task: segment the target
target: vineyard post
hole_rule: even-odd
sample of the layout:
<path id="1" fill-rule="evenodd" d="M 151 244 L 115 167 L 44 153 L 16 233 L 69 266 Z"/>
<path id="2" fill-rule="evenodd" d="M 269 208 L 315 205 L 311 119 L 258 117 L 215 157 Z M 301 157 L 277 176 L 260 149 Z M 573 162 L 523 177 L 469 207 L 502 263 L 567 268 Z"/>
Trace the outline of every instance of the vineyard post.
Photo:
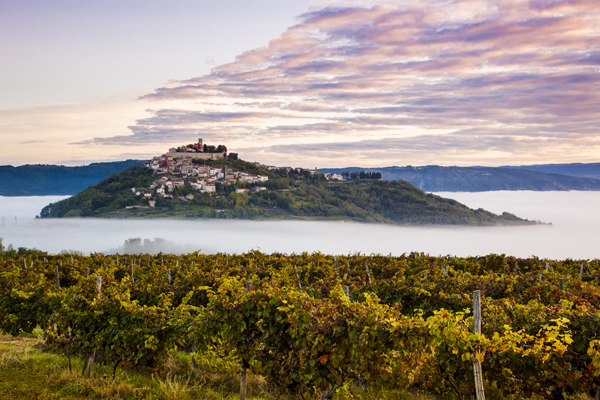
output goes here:
<path id="1" fill-rule="evenodd" d="M 369 281 L 370 284 L 372 284 L 372 281 L 367 261 L 365 261 L 365 266 L 367 274 Z"/>
<path id="2" fill-rule="evenodd" d="M 580 268 L 579 274 L 580 280 L 582 280 L 583 272 L 583 263 L 581 263 Z"/>
<path id="3" fill-rule="evenodd" d="M 133 261 L 132 259 L 131 270 L 131 279 L 133 285 L 135 283 L 134 276 L 134 266 Z"/>
<path id="4" fill-rule="evenodd" d="M 59 269 L 58 265 L 55 265 L 55 269 L 56 283 L 57 289 L 61 288 L 60 287 L 59 273 Z"/>
<path id="5" fill-rule="evenodd" d="M 350 290 L 349 286 L 344 286 L 344 293 L 349 299 L 350 297 Z"/>
<path id="6" fill-rule="evenodd" d="M 294 269 L 298 284 L 299 289 L 301 290 L 299 291 L 302 291 L 302 287 L 300 279 L 298 274 L 296 265 L 294 263 Z"/>
<path id="7" fill-rule="evenodd" d="M 169 269 L 167 269 L 167 273 L 168 281 L 169 285 L 171 282 L 171 270 Z"/>
<path id="8" fill-rule="evenodd" d="M 88 278 L 86 277 L 88 277 L 90 272 L 90 268 L 88 267 L 86 267 L 84 273 L 84 277 Z"/>
<path id="9" fill-rule="evenodd" d="M 485 400 L 481 363 L 474 353 L 473 358 L 474 375 L 476 394 L 476 400 Z M 473 314 L 474 318 L 473 323 L 473 330 L 474 334 L 481 334 L 481 313 L 480 290 L 473 291 Z"/>
<path id="10" fill-rule="evenodd" d="M 101 276 L 97 276 L 96 281 L 96 283 L 99 295 L 101 292 L 102 282 L 102 278 Z"/>
<path id="11" fill-rule="evenodd" d="M 559 280 L 559 284 L 561 292 L 565 291 L 564 290 L 564 278 L 562 278 Z"/>
<path id="12" fill-rule="evenodd" d="M 242 359 L 242 365 L 240 373 L 240 400 L 245 400 L 246 398 L 247 376 L 247 372 L 246 361 Z M 246 281 L 245 288 L 247 292 L 251 290 L 252 286 L 252 282 L 250 281 Z"/>
<path id="13" fill-rule="evenodd" d="M 25 271 L 27 271 L 27 265 L 25 257 L 23 257 L 23 262 Z"/>

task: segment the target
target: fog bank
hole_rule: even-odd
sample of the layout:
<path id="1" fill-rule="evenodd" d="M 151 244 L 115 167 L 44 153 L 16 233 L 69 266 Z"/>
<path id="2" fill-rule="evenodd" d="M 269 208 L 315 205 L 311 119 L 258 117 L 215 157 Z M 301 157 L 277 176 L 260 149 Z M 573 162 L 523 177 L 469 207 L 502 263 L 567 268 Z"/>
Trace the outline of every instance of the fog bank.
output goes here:
<path id="1" fill-rule="evenodd" d="M 47 199 L 27 214 L 27 205 L 36 202 L 27 198 L 0 198 L 0 216 L 5 215 L 8 223 L 0 229 L 0 237 L 5 237 L 4 244 L 12 243 L 16 247 L 34 247 L 54 253 L 64 250 L 76 250 L 84 252 L 126 251 L 124 244 L 127 239 L 140 238 L 140 242 L 130 242 L 129 249 L 135 248 L 154 252 L 159 251 L 180 253 L 200 250 L 205 253 L 223 252 L 240 253 L 255 249 L 265 252 L 279 251 L 283 253 L 320 251 L 326 253 L 344 254 L 358 252 L 366 253 L 399 254 L 415 251 L 426 253 L 463 256 L 499 253 L 523 257 L 534 255 L 550 258 L 599 258 L 600 192 L 520 192 L 440 193 L 445 197 L 451 197 L 473 208 L 483 208 L 497 213 L 508 211 L 524 218 L 552 222 L 552 225 L 513 227 L 452 227 L 446 226 L 412 227 L 344 222 L 193 220 L 189 221 L 177 220 L 33 219 L 43 206 L 56 199 Z M 16 225 L 10 220 L 10 210 L 19 210 L 21 217 Z"/>

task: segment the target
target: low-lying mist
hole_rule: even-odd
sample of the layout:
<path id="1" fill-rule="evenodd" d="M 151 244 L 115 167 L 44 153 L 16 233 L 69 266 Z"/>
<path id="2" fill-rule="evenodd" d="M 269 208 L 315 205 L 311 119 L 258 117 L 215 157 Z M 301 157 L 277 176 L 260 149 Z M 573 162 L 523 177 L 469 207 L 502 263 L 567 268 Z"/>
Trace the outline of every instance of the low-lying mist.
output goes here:
<path id="1" fill-rule="evenodd" d="M 451 197 L 473 208 L 482 208 L 498 213 L 508 211 L 524 218 L 553 223 L 548 225 L 509 227 L 466 227 L 444 226 L 411 227 L 345 222 L 206 220 L 119 220 L 97 219 L 33 219 L 43 206 L 57 198 L 0 198 L 0 217 L 5 216 L 5 224 L 0 229 L 5 245 L 11 243 L 16 247 L 33 247 L 54 253 L 66 250 L 74 250 L 83 252 L 156 253 L 185 253 L 194 251 L 240 253 L 255 249 L 263 251 L 291 253 L 319 251 L 332 254 L 363 253 L 399 254 L 416 251 L 425 253 L 462 256 L 501 253 L 524 257 L 532 255 L 550 258 L 600 258 L 599 234 L 600 220 L 600 192 L 519 192 L 438 193 L 445 197 Z M 14 224 L 14 216 L 18 213 L 18 222 Z"/>

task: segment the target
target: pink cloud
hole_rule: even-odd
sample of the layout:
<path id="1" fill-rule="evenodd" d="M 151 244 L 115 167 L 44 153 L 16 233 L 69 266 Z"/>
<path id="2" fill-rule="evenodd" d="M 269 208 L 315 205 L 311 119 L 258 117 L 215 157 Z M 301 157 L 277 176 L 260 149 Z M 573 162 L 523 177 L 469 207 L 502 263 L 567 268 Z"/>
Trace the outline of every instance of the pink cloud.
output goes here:
<path id="1" fill-rule="evenodd" d="M 170 141 L 180 132 L 181 138 L 193 131 L 211 132 L 220 137 L 244 137 L 244 128 L 248 137 L 265 139 L 290 135 L 309 138 L 318 131 L 341 136 L 368 135 L 375 129 L 403 143 L 398 127 L 458 131 L 445 142 L 445 147 L 460 150 L 467 140 L 474 140 L 467 132 L 478 131 L 478 151 L 498 147 L 494 129 L 502 127 L 505 153 L 520 152 L 524 136 L 543 153 L 556 144 L 546 137 L 569 141 L 577 136 L 578 143 L 570 148 L 579 149 L 587 143 L 594 149 L 600 123 L 600 36 L 596 22 L 600 19 L 596 0 L 462 0 L 447 3 L 421 2 L 367 6 L 325 7 L 299 16 L 299 22 L 266 46 L 243 53 L 234 62 L 214 68 L 209 75 L 182 81 L 175 81 L 143 98 L 160 101 L 185 100 L 234 104 L 227 112 L 212 110 L 202 103 L 191 105 L 189 109 L 163 109 L 132 127 L 133 135 L 113 139 L 121 142 L 142 140 L 146 135 L 158 138 L 162 131 Z M 281 123 L 284 118 L 294 118 L 295 123 Z M 428 151 L 426 145 L 412 150 Z M 97 143 L 113 142 L 110 137 Z M 520 140 L 510 140 L 512 134 Z"/>

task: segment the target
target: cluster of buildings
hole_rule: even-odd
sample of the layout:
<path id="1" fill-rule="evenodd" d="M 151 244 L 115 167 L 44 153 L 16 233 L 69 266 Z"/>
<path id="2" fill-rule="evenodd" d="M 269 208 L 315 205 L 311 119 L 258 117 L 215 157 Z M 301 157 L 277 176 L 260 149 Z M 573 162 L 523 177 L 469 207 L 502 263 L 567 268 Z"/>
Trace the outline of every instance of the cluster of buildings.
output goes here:
<path id="1" fill-rule="evenodd" d="M 154 198 L 158 196 L 166 198 L 175 198 L 172 194 L 173 190 L 186 184 L 200 193 L 216 193 L 216 184 L 227 185 L 233 185 L 239 182 L 250 184 L 255 184 L 268 181 L 268 175 L 255 175 L 237 171 L 228 168 L 194 163 L 192 160 L 203 157 L 175 157 L 168 153 L 163 155 L 155 157 L 147 163 L 146 167 L 153 169 L 157 177 L 147 189 L 141 190 L 132 189 L 135 195 L 147 198 L 151 207 L 155 205 Z M 256 192 L 266 190 L 264 186 L 256 186 L 251 189 L 235 189 L 239 193 Z M 177 196 L 176 198 L 183 201 L 193 200 L 193 193 L 186 196 Z M 198 154 L 216 154 L 214 153 L 190 153 L 194 156 Z"/>
<path id="2" fill-rule="evenodd" d="M 227 185 L 233 185 L 239 182 L 251 184 L 257 184 L 268 181 L 267 175 L 255 175 L 237 171 L 224 167 L 217 167 L 209 165 L 199 164 L 197 160 L 206 159 L 218 159 L 227 158 L 226 152 L 204 152 L 202 139 L 198 139 L 198 143 L 183 151 L 179 149 L 170 149 L 167 153 L 160 156 L 156 156 L 145 165 L 153 170 L 157 177 L 149 188 L 143 190 L 131 189 L 135 195 L 147 198 L 151 207 L 155 206 L 155 198 L 159 196 L 166 198 L 176 198 L 182 201 L 193 200 L 194 194 L 189 194 L 185 196 L 173 196 L 172 193 L 175 188 L 186 185 L 186 184 L 200 193 L 216 193 L 216 184 Z M 270 166 L 255 162 L 253 164 L 269 171 L 284 170 L 288 173 L 293 171 L 299 173 L 307 172 L 314 174 L 318 172 L 316 168 L 312 169 Z M 236 188 L 235 193 L 243 193 L 258 192 L 267 190 L 265 186 L 256 185 L 251 188 Z M 342 174 L 323 174 L 327 180 L 344 180 Z"/>

